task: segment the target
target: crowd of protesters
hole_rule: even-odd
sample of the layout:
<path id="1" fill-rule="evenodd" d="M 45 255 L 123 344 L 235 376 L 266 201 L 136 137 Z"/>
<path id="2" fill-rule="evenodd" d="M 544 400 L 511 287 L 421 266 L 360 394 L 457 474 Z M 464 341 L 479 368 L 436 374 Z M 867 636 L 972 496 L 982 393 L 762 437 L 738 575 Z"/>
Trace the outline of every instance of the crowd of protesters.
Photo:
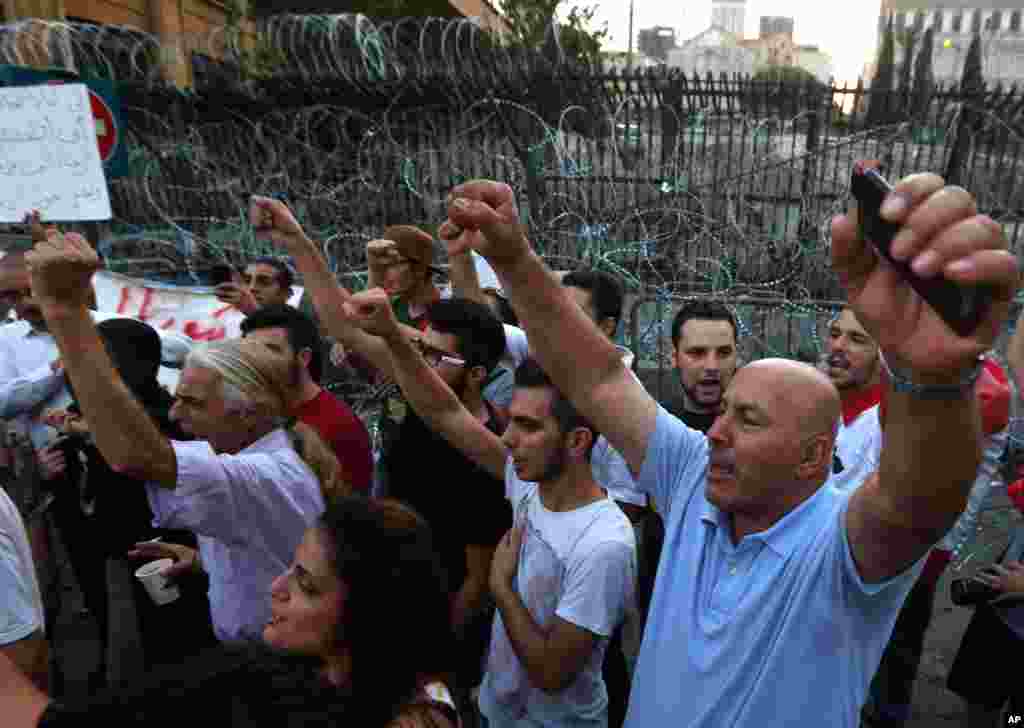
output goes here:
<path id="1" fill-rule="evenodd" d="M 892 253 L 920 275 L 986 288 L 992 302 L 974 334 L 958 336 L 859 235 L 853 211 L 832 221 L 831 261 L 847 292 L 847 304 L 829 321 L 818 366 L 783 358 L 742 362 L 738 323 L 727 305 L 705 298 L 685 302 L 670 326 L 680 397 L 657 403 L 635 372 L 636 353 L 615 343 L 625 305 L 622 286 L 611 273 L 591 270 L 551 272 L 526 237 L 510 187 L 478 180 L 453 189 L 439 234 L 448 256 L 447 285 L 440 284 L 433 237 L 412 225 L 395 225 L 367 245 L 368 287 L 346 291 L 284 202 L 252 198 L 251 224 L 281 255 L 252 261 L 215 292 L 245 315 L 240 338 L 201 343 L 153 329 L 139 320 L 97 313 L 91 278 L 103 263 L 84 237 L 32 220 L 33 248 L 0 258 L 0 297 L 17 318 L 0 329 L 0 414 L 10 436 L 33 454 L 34 508 L 0 490 L 0 706 L 5 726 L 178 723 L 387 726 L 392 727 L 630 726 L 898 726 L 910 719 L 912 692 L 939 577 L 975 531 L 979 505 L 1001 490 L 1014 379 L 1024 370 L 1024 331 L 1010 343 L 1007 373 L 991 353 L 1018 287 L 1019 267 L 999 226 L 977 212 L 972 195 L 931 174 L 902 179 L 882 213 L 902 228 Z M 986 728 L 1022 704 L 1019 681 L 979 664 L 995 645 L 1024 645 L 1024 531 L 1017 531 L 1003 557 L 975 580 L 977 610 L 949 676 L 949 687 L 969 702 L 972 725 Z M 89 697 L 71 695 L 52 647 L 63 639 L 46 583 L 53 570 L 58 538 L 100 637 L 102 659 L 88 678 Z M 378 386 L 379 410 L 365 422 L 321 381 L 326 361 Z M 170 598 L 160 601 L 138 567 L 160 559 Z M 180 369 L 173 394 L 160 385 L 165 367 Z M 295 266 L 307 306 L 292 307 Z"/>

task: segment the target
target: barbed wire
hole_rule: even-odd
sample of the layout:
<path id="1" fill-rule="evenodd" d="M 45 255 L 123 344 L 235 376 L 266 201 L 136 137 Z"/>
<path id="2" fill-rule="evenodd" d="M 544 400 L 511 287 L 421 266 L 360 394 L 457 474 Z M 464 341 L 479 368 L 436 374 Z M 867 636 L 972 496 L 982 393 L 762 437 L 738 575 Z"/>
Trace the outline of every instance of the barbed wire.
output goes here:
<path id="1" fill-rule="evenodd" d="M 722 299 L 737 315 L 745 361 L 766 355 L 794 355 L 815 362 L 824 348 L 819 334 L 842 294 L 829 266 L 830 220 L 847 206 L 849 171 L 857 159 L 881 159 L 892 178 L 914 171 L 944 172 L 964 113 L 973 117 L 965 183 L 1017 244 L 1021 204 L 1022 99 L 1012 94 L 975 98 L 938 88 L 929 106 L 892 123 L 858 130 L 830 128 L 821 120 L 820 107 L 864 97 L 855 89 L 814 91 L 811 86 L 714 82 L 665 71 L 623 75 L 583 65 L 566 55 L 553 28 L 540 52 L 504 45 L 466 19 L 375 20 L 359 15 L 281 16 L 246 28 L 223 28 L 162 41 L 138 29 L 33 20 L 0 26 L 0 63 L 55 68 L 119 82 L 129 173 L 109 180 L 115 218 L 99 244 L 112 270 L 198 283 L 212 263 L 277 253 L 249 227 L 247 208 L 252 193 L 283 197 L 322 248 L 334 272 L 355 289 L 365 284 L 364 245 L 388 224 L 409 223 L 431 228 L 444 220 L 444 199 L 453 185 L 477 177 L 500 179 L 514 188 L 534 242 L 554 268 L 596 267 L 619 275 L 636 299 L 627 324 L 637 334 L 629 340 L 645 365 L 670 369 L 669 328 L 675 308 L 694 297 Z M 196 88 L 177 90 L 166 81 L 169 60 L 191 63 Z M 1010 439 L 1024 447 L 1024 419 L 1014 414 Z"/>

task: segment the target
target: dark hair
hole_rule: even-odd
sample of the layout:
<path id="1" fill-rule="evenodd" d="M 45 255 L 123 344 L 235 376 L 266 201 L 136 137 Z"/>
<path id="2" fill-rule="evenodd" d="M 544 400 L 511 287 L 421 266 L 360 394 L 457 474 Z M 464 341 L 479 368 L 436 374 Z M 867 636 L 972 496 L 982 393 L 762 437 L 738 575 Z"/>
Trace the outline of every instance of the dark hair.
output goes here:
<path id="1" fill-rule="evenodd" d="M 517 388 L 547 388 L 552 390 L 554 394 L 551 407 L 551 414 L 556 420 L 562 433 L 566 433 L 577 428 L 584 428 L 591 431 L 593 444 L 599 436 L 597 429 L 584 417 L 580 414 L 569 400 L 561 393 L 535 359 L 527 356 L 517 368 L 515 372 L 515 384 Z"/>
<path id="2" fill-rule="evenodd" d="M 719 302 L 703 300 L 698 299 L 685 302 L 675 316 L 672 323 L 671 332 L 673 347 L 677 347 L 683 326 L 690 320 L 700 320 L 723 321 L 728 322 L 732 327 L 734 340 L 737 334 L 737 324 L 734 314 L 723 304 Z"/>
<path id="3" fill-rule="evenodd" d="M 425 521 L 408 507 L 392 499 L 349 496 L 329 501 L 320 522 L 329 543 L 330 560 L 336 576 L 344 583 L 347 593 L 339 638 L 352 651 L 352 694 L 360 703 L 368 725 L 385 725 L 417 689 L 417 679 L 425 675 L 445 675 L 454 646 L 447 575 L 443 567 L 432 534 Z"/>
<path id="4" fill-rule="evenodd" d="M 496 303 L 498 317 L 501 319 L 502 323 L 517 327 L 520 325 L 518 317 L 509 301 L 502 291 L 492 288 L 483 289 L 484 294 L 493 296 Z"/>
<path id="5" fill-rule="evenodd" d="M 240 327 L 243 336 L 257 330 L 272 328 L 282 328 L 286 330 L 289 344 L 296 353 L 308 348 L 312 353 L 308 370 L 313 381 L 319 384 L 322 374 L 323 365 L 322 358 L 322 340 L 317 326 L 310 316 L 289 305 L 283 304 L 273 304 L 259 308 L 243 320 Z"/>
<path id="6" fill-rule="evenodd" d="M 464 298 L 456 297 L 433 302 L 426 308 L 426 318 L 432 328 L 442 334 L 450 334 L 456 336 L 458 353 L 466 359 L 467 367 L 482 366 L 489 375 L 502 357 L 506 349 L 506 340 L 503 326 L 490 308 L 484 304 Z"/>
<path id="7" fill-rule="evenodd" d="M 623 288 L 617 278 L 606 272 L 597 270 L 577 270 L 566 274 L 562 279 L 563 286 L 578 288 L 589 292 L 598 323 L 611 317 L 617 327 L 622 315 L 624 295 Z"/>
<path id="8" fill-rule="evenodd" d="M 284 288 L 290 288 L 294 283 L 295 275 L 291 266 L 286 261 L 270 256 L 263 256 L 249 261 L 247 265 L 266 265 L 274 268 L 277 272 L 277 279 L 279 284 Z"/>

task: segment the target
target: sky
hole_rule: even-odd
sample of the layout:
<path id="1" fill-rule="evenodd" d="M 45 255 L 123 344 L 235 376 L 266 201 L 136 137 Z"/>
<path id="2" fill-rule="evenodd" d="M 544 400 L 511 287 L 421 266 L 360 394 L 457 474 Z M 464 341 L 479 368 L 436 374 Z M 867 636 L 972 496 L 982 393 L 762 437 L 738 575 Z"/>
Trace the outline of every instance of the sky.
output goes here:
<path id="1" fill-rule="evenodd" d="M 763 14 L 794 17 L 794 40 L 799 44 L 817 45 L 832 56 L 836 81 L 854 80 L 862 73 L 865 62 L 870 61 L 874 55 L 876 28 L 880 5 L 879 0 L 748 0 L 744 36 L 752 38 L 758 35 L 759 19 Z M 639 29 L 659 25 L 676 29 L 677 44 L 707 29 L 711 20 L 711 0 L 634 0 L 634 35 Z M 584 6 L 596 4 L 598 21 L 607 23 L 612 36 L 606 46 L 608 50 L 628 50 L 629 0 L 568 0 L 567 6 L 575 3 Z"/>

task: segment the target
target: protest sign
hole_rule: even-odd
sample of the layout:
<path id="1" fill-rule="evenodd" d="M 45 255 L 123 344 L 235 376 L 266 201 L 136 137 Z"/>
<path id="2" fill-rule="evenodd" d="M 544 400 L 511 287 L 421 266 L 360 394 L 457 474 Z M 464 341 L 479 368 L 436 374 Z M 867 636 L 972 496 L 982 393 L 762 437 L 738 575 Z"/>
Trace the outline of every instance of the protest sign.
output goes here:
<path id="1" fill-rule="evenodd" d="M 112 216 L 104 171 L 97 143 L 96 128 L 87 87 L 82 83 L 0 88 L 0 190 L 0 222 L 21 222 L 27 213 L 38 209 L 44 220 L 67 221 L 88 221 L 109 220 Z"/>

